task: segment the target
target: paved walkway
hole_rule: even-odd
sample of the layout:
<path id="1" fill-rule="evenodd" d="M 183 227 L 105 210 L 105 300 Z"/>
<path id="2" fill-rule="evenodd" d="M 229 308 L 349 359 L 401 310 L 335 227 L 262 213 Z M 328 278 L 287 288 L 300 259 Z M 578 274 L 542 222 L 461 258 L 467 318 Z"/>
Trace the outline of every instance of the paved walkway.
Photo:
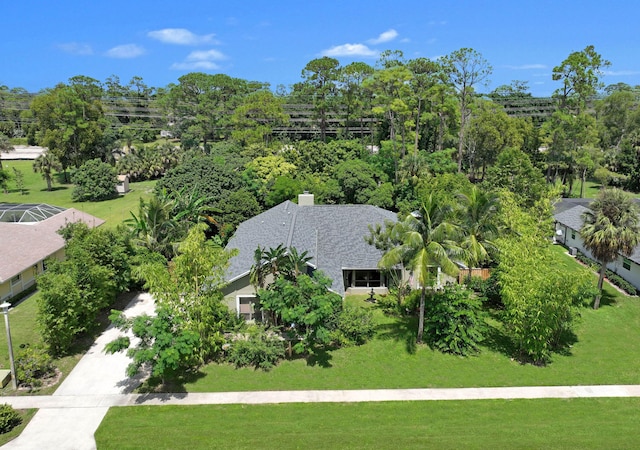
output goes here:
<path id="1" fill-rule="evenodd" d="M 257 404 L 276 403 L 345 402 L 455 400 L 567 398 L 603 397 L 640 397 L 640 385 L 614 386 L 563 386 L 421 389 L 335 390 L 202 393 L 148 394 L 132 394 L 140 380 L 130 380 L 125 375 L 125 369 L 129 361 L 124 354 L 107 355 L 103 353 L 104 345 L 118 336 L 118 330 L 109 328 L 102 334 L 53 395 L 1 397 L 0 401 L 21 409 L 34 408 L 40 409 L 19 437 L 1 448 L 6 449 L 67 449 L 80 450 L 96 448 L 94 433 L 110 407 L 145 405 Z M 153 312 L 153 301 L 148 294 L 140 294 L 125 309 L 127 316 Z"/>

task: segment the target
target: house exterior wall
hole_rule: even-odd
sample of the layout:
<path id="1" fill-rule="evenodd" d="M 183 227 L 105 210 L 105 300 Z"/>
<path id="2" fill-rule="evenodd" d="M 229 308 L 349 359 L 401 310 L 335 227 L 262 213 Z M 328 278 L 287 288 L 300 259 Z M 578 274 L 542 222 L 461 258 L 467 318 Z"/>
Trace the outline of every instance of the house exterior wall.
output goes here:
<path id="1" fill-rule="evenodd" d="M 44 260 L 40 260 L 30 267 L 24 270 L 18 275 L 0 284 L 0 302 L 3 302 L 20 293 L 34 285 L 36 281 L 36 277 L 45 270 L 45 265 Z M 60 261 L 64 259 L 65 255 L 64 249 L 60 249 L 49 257 Z"/>
<path id="2" fill-rule="evenodd" d="M 255 291 L 249 280 L 249 276 L 248 274 L 230 283 L 223 289 L 224 297 L 224 302 L 231 311 L 237 312 L 237 301 L 239 296 L 255 296 Z"/>
<path id="3" fill-rule="evenodd" d="M 607 268 L 620 276 L 638 289 L 640 289 L 640 265 L 619 255 L 615 262 L 607 264 Z M 556 240 L 569 248 L 574 247 L 589 258 L 596 260 L 590 251 L 585 248 L 584 243 L 578 231 L 556 222 L 556 230 L 562 230 L 562 235 L 556 234 Z M 629 269 L 625 268 L 625 261 L 629 261 L 627 265 Z"/>

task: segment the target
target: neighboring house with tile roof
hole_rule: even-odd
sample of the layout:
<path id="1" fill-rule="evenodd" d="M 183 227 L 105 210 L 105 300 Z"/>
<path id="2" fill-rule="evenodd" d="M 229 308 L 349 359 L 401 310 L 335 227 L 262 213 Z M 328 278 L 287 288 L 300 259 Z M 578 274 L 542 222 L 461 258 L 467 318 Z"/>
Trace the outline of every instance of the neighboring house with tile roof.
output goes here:
<path id="1" fill-rule="evenodd" d="M 556 205 L 554 215 L 556 235 L 555 240 L 570 249 L 570 253 L 575 253 L 576 250 L 584 254 L 588 257 L 594 259 L 590 251 L 586 249 L 580 233 L 583 223 L 582 215 L 589 210 L 588 206 L 594 199 L 563 199 Z M 640 290 L 640 246 L 637 246 L 629 257 L 620 254 L 615 261 L 607 265 L 607 268 L 617 274 Z"/>
<path id="2" fill-rule="evenodd" d="M 382 224 L 386 221 L 397 222 L 395 213 L 370 205 L 314 205 L 312 194 L 300 194 L 298 204 L 286 201 L 240 224 L 227 246 L 228 249 L 237 249 L 239 254 L 231 259 L 227 277 L 229 284 L 224 290 L 227 306 L 249 319 L 258 307 L 254 289 L 249 280 L 249 273 L 254 263 L 254 254 L 259 245 L 263 249 L 275 248 L 281 245 L 287 248 L 294 247 L 301 253 L 306 251 L 311 258 L 308 265 L 313 269 L 319 269 L 332 280 L 331 290 L 343 296 L 347 293 L 368 293 L 373 289 L 377 292 L 388 292 L 388 282 L 377 267 L 383 252 L 365 242 L 365 236 L 369 235 L 369 225 Z"/>
<path id="3" fill-rule="evenodd" d="M 56 232 L 68 223 L 82 221 L 92 228 L 103 224 L 104 220 L 75 209 L 68 209 L 42 204 L 14 204 L 0 203 L 0 302 L 4 301 L 31 287 L 35 282 L 36 276 L 46 269 L 46 259 L 53 258 L 60 260 L 64 259 L 64 239 Z"/>

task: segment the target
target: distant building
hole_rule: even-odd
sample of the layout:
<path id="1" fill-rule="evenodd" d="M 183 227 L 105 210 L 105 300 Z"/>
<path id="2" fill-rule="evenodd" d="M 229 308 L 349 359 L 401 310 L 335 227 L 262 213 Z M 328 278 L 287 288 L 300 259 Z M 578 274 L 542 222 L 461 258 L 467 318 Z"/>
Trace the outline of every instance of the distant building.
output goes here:
<path id="1" fill-rule="evenodd" d="M 46 270 L 46 259 L 53 258 L 60 260 L 64 260 L 64 239 L 56 232 L 68 223 L 83 222 L 92 228 L 103 224 L 105 221 L 75 209 L 67 209 L 45 204 L 18 204 L 0 203 L 0 302 L 5 301 L 34 285 L 38 274 Z"/>
<path id="2" fill-rule="evenodd" d="M 129 183 L 129 176 L 127 175 L 118 175 L 118 181 L 116 185 L 116 189 L 119 195 L 120 194 L 124 194 L 130 191 Z"/>

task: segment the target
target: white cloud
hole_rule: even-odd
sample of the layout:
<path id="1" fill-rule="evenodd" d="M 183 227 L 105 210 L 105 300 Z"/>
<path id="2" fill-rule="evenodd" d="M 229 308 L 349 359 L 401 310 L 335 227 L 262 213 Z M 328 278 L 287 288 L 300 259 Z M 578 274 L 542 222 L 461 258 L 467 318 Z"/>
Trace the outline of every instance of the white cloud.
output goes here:
<path id="1" fill-rule="evenodd" d="M 131 58 L 135 58 L 144 54 L 145 50 L 144 48 L 135 44 L 126 44 L 124 45 L 116 46 L 107 51 L 106 54 L 109 57 L 126 59 Z"/>
<path id="2" fill-rule="evenodd" d="M 74 42 L 59 44 L 58 48 L 67 53 L 78 55 L 89 55 L 93 54 L 93 50 L 91 46 L 87 44 Z"/>
<path id="3" fill-rule="evenodd" d="M 183 62 L 173 64 L 170 68 L 177 70 L 195 70 L 199 69 L 204 70 L 216 70 L 220 68 L 220 66 L 214 62 L 227 59 L 226 55 L 215 49 L 200 51 L 192 51 Z"/>
<path id="4" fill-rule="evenodd" d="M 195 61 L 191 62 L 187 62 L 175 63 L 171 66 L 171 69 L 178 70 L 215 70 L 220 69 L 218 65 L 210 61 Z"/>
<path id="5" fill-rule="evenodd" d="M 393 29 L 390 29 L 382 33 L 376 38 L 368 40 L 367 42 L 374 45 L 391 41 L 395 39 L 398 35 L 397 31 Z"/>
<path id="6" fill-rule="evenodd" d="M 345 44 L 341 45 L 335 46 L 321 52 L 322 56 L 336 57 L 345 56 L 361 56 L 370 57 L 377 56 L 378 52 L 369 48 L 363 44 Z"/>
<path id="7" fill-rule="evenodd" d="M 547 66 L 543 64 L 524 64 L 522 65 L 506 65 L 505 68 L 515 70 L 528 70 L 545 69 L 548 67 Z"/>
<path id="8" fill-rule="evenodd" d="M 218 43 L 213 39 L 215 34 L 197 35 L 186 29 L 180 28 L 167 28 L 165 29 L 157 30 L 149 32 L 147 35 L 152 38 L 168 44 L 185 45 L 194 45 L 212 43 Z"/>
<path id="9" fill-rule="evenodd" d="M 636 75 L 640 74 L 640 71 L 625 70 L 615 71 L 606 70 L 602 72 L 604 73 L 602 74 L 609 76 L 627 76 Z"/>

